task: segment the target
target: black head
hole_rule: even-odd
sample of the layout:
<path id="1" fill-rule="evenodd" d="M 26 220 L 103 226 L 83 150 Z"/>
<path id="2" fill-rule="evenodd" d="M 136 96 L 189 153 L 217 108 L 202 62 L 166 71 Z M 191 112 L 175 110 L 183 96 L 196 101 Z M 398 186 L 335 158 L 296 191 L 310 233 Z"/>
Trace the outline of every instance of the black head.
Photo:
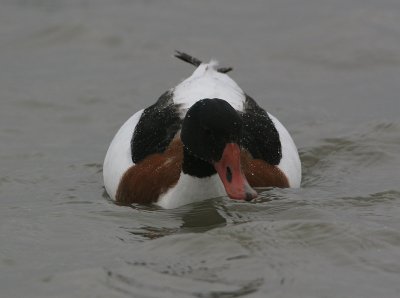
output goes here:
<path id="1" fill-rule="evenodd" d="M 217 98 L 211 99 L 203 99 L 195 103 L 188 111 L 183 121 L 181 133 L 181 139 L 186 150 L 191 154 L 204 161 L 212 163 L 220 160 L 225 147 L 227 143 L 233 143 L 240 144 L 242 129 L 242 119 L 236 110 L 226 101 Z"/>

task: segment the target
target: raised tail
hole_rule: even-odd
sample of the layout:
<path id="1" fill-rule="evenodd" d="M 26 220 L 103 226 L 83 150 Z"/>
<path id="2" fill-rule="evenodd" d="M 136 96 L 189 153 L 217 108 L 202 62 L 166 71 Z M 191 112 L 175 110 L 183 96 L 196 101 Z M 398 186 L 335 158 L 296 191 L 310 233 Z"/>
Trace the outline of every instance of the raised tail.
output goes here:
<path id="1" fill-rule="evenodd" d="M 186 53 L 182 52 L 176 50 L 174 56 L 183 61 L 193 65 L 197 67 L 201 64 L 202 64 L 202 61 Z M 222 67 L 217 69 L 217 71 L 221 73 L 227 73 L 233 70 L 233 68 L 231 67 Z"/>

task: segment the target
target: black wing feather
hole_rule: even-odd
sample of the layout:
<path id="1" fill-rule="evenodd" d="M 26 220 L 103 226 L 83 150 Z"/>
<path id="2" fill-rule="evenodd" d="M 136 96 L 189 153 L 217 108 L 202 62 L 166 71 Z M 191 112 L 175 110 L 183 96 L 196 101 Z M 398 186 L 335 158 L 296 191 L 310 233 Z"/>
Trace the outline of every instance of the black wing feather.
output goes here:
<path id="1" fill-rule="evenodd" d="M 164 152 L 180 128 L 182 121 L 179 116 L 179 111 L 178 106 L 174 104 L 172 99 L 173 95 L 173 91 L 167 91 L 162 95 L 155 104 L 145 109 L 136 127 L 131 140 L 131 149 L 132 161 L 136 164 L 151 154 Z"/>
<path id="2" fill-rule="evenodd" d="M 260 107 L 251 97 L 246 94 L 246 99 L 244 112 L 242 113 L 243 125 L 242 146 L 256 159 L 261 159 L 272 165 L 278 165 L 282 157 L 281 143 L 280 141 L 279 134 L 275 126 L 265 110 Z"/>

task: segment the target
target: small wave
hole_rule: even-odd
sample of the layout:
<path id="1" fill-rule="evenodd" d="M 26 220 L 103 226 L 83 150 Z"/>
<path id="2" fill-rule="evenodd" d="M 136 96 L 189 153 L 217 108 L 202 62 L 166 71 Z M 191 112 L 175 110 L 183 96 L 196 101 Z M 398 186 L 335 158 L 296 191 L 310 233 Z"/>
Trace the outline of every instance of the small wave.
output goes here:
<path id="1" fill-rule="evenodd" d="M 372 172 L 376 167 L 376 172 L 381 173 L 384 166 L 390 167 L 396 162 L 400 165 L 400 158 L 398 152 L 400 152 L 400 124 L 391 122 L 379 122 L 366 124 L 347 135 L 333 138 L 326 138 L 321 141 L 321 144 L 312 148 L 302 148 L 300 154 L 303 166 L 303 187 L 338 185 L 361 174 L 361 172 Z"/>

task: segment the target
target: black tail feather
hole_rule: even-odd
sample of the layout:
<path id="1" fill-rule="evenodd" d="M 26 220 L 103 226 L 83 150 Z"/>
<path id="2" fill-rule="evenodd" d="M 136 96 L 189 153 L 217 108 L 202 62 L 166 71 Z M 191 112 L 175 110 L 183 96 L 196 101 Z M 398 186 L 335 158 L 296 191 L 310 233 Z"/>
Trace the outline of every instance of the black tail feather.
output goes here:
<path id="1" fill-rule="evenodd" d="M 221 67 L 223 68 L 218 68 L 217 71 L 221 73 L 227 73 L 233 70 L 233 68 L 231 67 Z"/>
<path id="2" fill-rule="evenodd" d="M 201 64 L 202 64 L 202 61 L 186 53 L 182 52 L 176 50 L 174 56 L 183 61 L 193 65 L 197 67 Z M 227 73 L 233 70 L 233 68 L 231 67 L 222 67 L 217 69 L 217 71 L 221 73 Z"/>
<path id="3" fill-rule="evenodd" d="M 174 56 L 181 60 L 191 64 L 197 67 L 198 66 L 202 63 L 202 61 L 186 53 L 182 52 L 176 50 L 175 52 L 176 52 Z"/>

